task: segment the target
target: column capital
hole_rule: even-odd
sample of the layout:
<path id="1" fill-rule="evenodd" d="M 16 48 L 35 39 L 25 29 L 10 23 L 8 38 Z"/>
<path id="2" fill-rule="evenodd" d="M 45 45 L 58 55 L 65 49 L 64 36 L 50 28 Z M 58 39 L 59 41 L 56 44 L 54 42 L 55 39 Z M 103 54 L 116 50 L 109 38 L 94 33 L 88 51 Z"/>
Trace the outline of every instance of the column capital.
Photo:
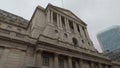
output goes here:
<path id="1" fill-rule="evenodd" d="M 44 51 L 39 49 L 38 49 L 34 52 L 38 53 L 42 53 Z"/>
<path id="2" fill-rule="evenodd" d="M 60 55 L 58 53 L 54 53 L 55 57 L 56 56 Z"/>

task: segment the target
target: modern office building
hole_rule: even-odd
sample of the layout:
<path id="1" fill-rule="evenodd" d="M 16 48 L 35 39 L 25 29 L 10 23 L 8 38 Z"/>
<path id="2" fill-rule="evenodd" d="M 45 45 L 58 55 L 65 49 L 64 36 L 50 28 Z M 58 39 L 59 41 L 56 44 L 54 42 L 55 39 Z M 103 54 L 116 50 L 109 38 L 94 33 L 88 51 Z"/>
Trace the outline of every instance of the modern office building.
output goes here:
<path id="1" fill-rule="evenodd" d="M 0 68 L 118 68 L 120 67 L 120 63 L 111 61 L 109 58 L 100 53 L 95 49 L 91 40 L 89 37 L 87 30 L 87 24 L 85 23 L 81 20 L 69 10 L 57 7 L 50 4 L 45 8 L 43 8 L 39 6 L 36 9 L 30 21 L 26 20 L 21 17 L 15 15 L 2 10 L 0 10 Z"/>
<path id="2" fill-rule="evenodd" d="M 110 28 L 106 30 L 105 30 L 97 35 L 97 38 L 99 42 L 101 47 L 102 47 L 103 52 L 111 52 L 115 50 L 120 48 L 120 26 L 115 26 Z"/>
<path id="3" fill-rule="evenodd" d="M 112 60 L 120 62 L 120 48 L 118 49 L 117 49 L 111 52 L 106 53 L 106 57 L 107 56 Z"/>
<path id="4" fill-rule="evenodd" d="M 111 60 L 118 61 L 120 62 L 120 26 L 115 26 L 110 28 L 106 30 L 105 30 L 97 35 L 97 37 L 101 46 L 103 51 L 105 55 L 109 57 Z"/>

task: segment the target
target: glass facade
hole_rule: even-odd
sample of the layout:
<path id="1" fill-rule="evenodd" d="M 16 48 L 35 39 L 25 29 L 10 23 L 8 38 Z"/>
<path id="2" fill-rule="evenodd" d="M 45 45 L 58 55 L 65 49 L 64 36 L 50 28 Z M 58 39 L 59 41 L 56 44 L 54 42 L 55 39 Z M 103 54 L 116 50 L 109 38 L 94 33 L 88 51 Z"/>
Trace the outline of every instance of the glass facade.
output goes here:
<path id="1" fill-rule="evenodd" d="M 120 48 L 120 26 L 116 26 L 114 27 L 113 27 L 98 34 L 97 37 L 99 42 L 101 46 L 103 51 L 106 52 L 110 52 L 115 50 L 119 48 Z"/>

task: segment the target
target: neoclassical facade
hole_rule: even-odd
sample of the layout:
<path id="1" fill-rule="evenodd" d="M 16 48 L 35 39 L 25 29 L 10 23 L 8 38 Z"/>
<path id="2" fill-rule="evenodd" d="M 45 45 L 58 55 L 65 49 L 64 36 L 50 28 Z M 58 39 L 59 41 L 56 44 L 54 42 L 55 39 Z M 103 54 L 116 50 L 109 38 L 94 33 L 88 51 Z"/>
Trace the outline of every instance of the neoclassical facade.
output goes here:
<path id="1" fill-rule="evenodd" d="M 30 21 L 26 20 L 21 17 L 15 15 L 2 10 L 0 10 L 0 68 L 120 68 L 120 63 L 111 61 L 108 57 L 104 56 L 103 54 L 98 52 L 94 47 L 92 42 L 88 34 L 87 29 L 87 24 L 85 23 L 70 11 L 69 10 L 54 6 L 50 4 L 47 4 L 49 5 L 45 8 L 40 7 L 40 6 L 37 7 Z"/>

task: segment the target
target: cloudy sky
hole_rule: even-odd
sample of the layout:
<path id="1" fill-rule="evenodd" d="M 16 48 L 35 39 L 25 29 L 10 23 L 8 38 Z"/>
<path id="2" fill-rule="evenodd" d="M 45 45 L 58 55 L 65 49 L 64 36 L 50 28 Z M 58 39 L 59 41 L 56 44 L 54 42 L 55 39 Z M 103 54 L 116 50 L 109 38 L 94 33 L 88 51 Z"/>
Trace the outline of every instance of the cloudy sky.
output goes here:
<path id="1" fill-rule="evenodd" d="M 46 7 L 48 3 L 50 3 L 57 6 L 62 7 L 63 7 L 70 10 L 74 13 L 86 23 L 88 24 L 88 30 L 91 38 L 94 44 L 95 48 L 97 48 L 100 52 L 101 50 L 99 44 L 96 38 L 96 34 L 101 31 L 111 26 L 116 25 L 120 25 L 120 0 L 63 0 L 63 2 L 62 4 L 62 0 L 0 0 L 0 9 L 3 9 L 4 10 L 12 13 L 23 17 L 24 18 L 29 20 L 31 17 L 37 5 L 39 5 L 43 7 Z"/>

